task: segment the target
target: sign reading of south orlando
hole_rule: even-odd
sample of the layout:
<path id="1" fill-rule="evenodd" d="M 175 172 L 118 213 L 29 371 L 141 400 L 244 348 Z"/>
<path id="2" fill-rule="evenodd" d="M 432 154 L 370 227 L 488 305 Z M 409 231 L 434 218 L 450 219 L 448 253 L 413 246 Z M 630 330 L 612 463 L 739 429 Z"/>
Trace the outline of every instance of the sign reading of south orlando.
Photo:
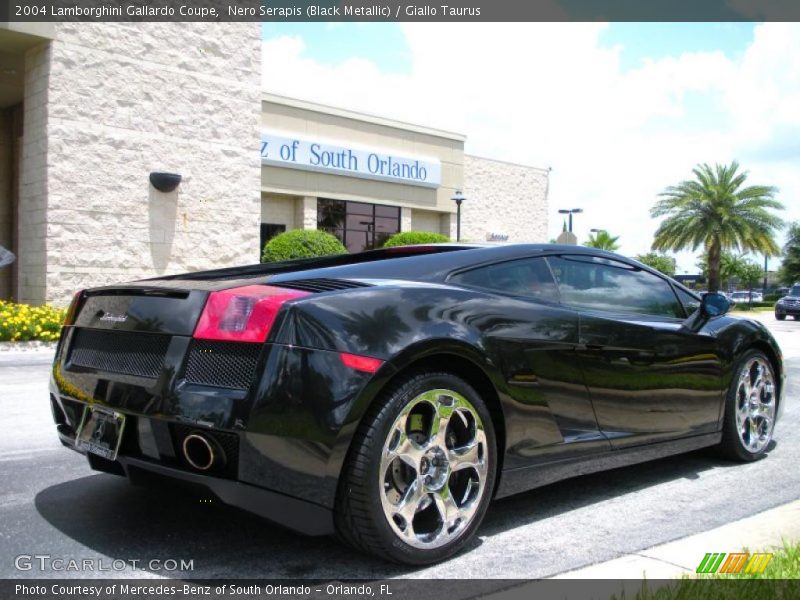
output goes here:
<path id="1" fill-rule="evenodd" d="M 262 132 L 261 141 L 261 154 L 262 164 L 330 173 L 435 188 L 441 184 L 441 163 L 438 159 L 406 156 L 394 152 L 342 144 L 338 142 L 307 139 L 278 132 Z"/>

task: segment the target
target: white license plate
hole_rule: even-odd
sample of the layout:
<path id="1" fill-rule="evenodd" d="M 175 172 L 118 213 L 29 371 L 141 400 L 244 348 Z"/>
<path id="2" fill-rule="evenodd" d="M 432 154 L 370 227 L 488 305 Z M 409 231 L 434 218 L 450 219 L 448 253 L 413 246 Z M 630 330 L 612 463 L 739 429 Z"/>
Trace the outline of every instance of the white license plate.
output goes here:
<path id="1" fill-rule="evenodd" d="M 121 442 L 125 424 L 125 416 L 114 411 L 103 409 L 85 407 L 83 417 L 76 438 L 76 447 L 87 452 L 98 455 L 109 460 L 116 460 L 117 455 Z"/>

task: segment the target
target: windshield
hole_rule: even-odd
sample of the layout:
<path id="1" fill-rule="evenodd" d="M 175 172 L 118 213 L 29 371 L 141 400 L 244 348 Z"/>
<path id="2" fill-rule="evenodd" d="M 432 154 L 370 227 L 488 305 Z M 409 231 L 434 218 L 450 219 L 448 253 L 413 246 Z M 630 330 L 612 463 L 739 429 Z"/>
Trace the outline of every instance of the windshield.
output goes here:
<path id="1" fill-rule="evenodd" d="M 788 294 L 789 296 L 796 297 L 800 297 L 800 286 L 795 286 L 793 287 L 792 287 Z"/>

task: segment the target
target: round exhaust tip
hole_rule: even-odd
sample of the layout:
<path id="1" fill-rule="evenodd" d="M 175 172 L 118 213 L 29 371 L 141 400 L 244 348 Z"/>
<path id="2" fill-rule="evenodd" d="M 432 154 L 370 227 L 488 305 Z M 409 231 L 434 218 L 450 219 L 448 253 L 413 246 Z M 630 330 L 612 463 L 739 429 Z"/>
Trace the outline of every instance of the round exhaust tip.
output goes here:
<path id="1" fill-rule="evenodd" d="M 182 444 L 184 459 L 194 468 L 201 471 L 206 471 L 213 467 L 217 461 L 218 457 L 213 443 L 203 435 L 196 433 L 192 433 L 185 437 Z"/>

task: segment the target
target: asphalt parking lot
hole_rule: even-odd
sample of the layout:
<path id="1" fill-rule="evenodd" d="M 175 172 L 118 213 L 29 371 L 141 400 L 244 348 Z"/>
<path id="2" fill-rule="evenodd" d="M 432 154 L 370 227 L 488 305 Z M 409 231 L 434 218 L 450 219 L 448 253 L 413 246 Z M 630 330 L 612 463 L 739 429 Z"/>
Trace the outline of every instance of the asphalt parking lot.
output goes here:
<path id="1" fill-rule="evenodd" d="M 90 472 L 84 458 L 62 447 L 57 441 L 47 400 L 47 382 L 50 356 L 46 353 L 0 353 L 0 412 L 3 416 L 0 453 L 0 577 L 87 577 L 93 573 L 33 568 L 22 572 L 14 566 L 18 555 L 47 555 L 52 559 L 92 560 L 96 568 L 138 561 L 139 571 L 129 567 L 95 574 L 104 577 L 382 578 L 387 577 L 486 578 L 543 578 L 703 531 L 800 498 L 800 408 L 797 400 L 800 389 L 800 321 L 775 322 L 770 312 L 760 314 L 783 348 L 788 377 L 786 412 L 776 428 L 775 442 L 767 458 L 745 466 L 725 462 L 703 451 L 563 482 L 493 503 L 477 538 L 467 551 L 440 565 L 420 570 L 393 566 L 349 550 L 328 538 L 304 538 L 243 512 L 170 488 L 137 488 L 118 477 Z M 165 572 L 147 562 L 192 559 L 194 570 Z"/>

